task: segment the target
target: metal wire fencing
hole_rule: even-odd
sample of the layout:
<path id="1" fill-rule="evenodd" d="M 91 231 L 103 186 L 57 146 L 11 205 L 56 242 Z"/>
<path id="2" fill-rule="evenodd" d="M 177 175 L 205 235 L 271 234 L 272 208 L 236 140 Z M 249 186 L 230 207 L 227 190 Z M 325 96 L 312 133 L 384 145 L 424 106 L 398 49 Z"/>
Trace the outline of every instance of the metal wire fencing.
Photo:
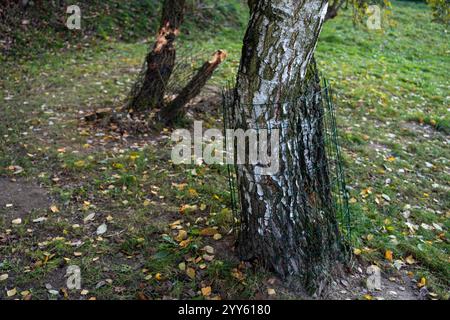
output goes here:
<path id="1" fill-rule="evenodd" d="M 336 109 L 332 97 L 332 92 L 331 87 L 327 80 L 323 80 L 320 89 L 313 94 L 296 97 L 296 105 L 299 101 L 303 101 L 303 105 L 307 105 L 309 103 L 304 103 L 316 99 L 320 106 L 319 115 L 315 115 L 314 121 L 321 121 L 319 127 L 321 130 L 320 139 L 326 154 L 326 161 L 313 168 L 315 174 L 324 174 L 330 178 L 325 180 L 327 185 L 321 187 L 326 192 L 331 192 L 332 196 L 332 203 L 330 208 L 336 216 L 343 238 L 350 241 L 351 235 L 351 215 L 348 204 L 349 196 L 346 186 L 345 172 L 336 120 Z M 276 128 L 282 130 L 289 130 L 290 126 L 298 125 L 299 118 L 295 121 L 279 122 L 276 126 L 268 125 L 266 120 L 271 118 L 270 112 L 274 112 L 273 104 L 265 105 L 253 105 L 246 109 L 254 114 L 247 115 L 257 120 L 252 124 L 256 130 L 265 129 L 269 131 Z M 236 226 L 235 230 L 238 231 L 240 224 L 240 214 L 241 206 L 238 193 L 236 181 L 236 164 L 227 164 L 228 184 L 232 209 Z M 234 120 L 231 111 L 235 102 L 234 91 L 232 87 L 229 86 L 223 90 L 222 99 L 224 133 L 228 129 L 236 129 L 233 124 Z M 283 135 L 281 133 L 280 139 L 282 144 Z"/>

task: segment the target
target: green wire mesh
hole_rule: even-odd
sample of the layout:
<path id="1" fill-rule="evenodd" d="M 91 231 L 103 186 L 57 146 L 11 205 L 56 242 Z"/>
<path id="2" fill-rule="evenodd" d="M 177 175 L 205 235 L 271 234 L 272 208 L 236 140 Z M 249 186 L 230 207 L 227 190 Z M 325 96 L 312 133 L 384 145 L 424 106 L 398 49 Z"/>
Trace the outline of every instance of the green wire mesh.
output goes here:
<path id="1" fill-rule="evenodd" d="M 322 89 L 314 95 L 319 95 L 322 100 L 322 107 L 323 139 L 327 160 L 326 164 L 330 177 L 330 188 L 332 195 L 333 205 L 342 235 L 346 240 L 350 241 L 351 235 L 351 215 L 348 204 L 349 196 L 346 186 L 345 172 L 342 157 L 338 131 L 336 120 L 336 109 L 333 103 L 331 87 L 325 78 L 322 82 Z M 236 225 L 235 231 L 239 230 L 240 212 L 240 206 L 238 192 L 236 182 L 235 165 L 231 164 L 227 164 L 228 185 L 230 197 L 231 206 Z M 233 95 L 234 91 L 230 86 L 223 91 L 222 98 L 224 132 L 228 129 L 232 129 L 230 112 L 234 99 Z M 302 96 L 297 99 L 311 99 L 316 98 L 313 96 Z M 225 144 L 227 144 L 226 137 L 224 133 L 225 140 Z M 257 106 L 253 106 L 253 110 Z"/>

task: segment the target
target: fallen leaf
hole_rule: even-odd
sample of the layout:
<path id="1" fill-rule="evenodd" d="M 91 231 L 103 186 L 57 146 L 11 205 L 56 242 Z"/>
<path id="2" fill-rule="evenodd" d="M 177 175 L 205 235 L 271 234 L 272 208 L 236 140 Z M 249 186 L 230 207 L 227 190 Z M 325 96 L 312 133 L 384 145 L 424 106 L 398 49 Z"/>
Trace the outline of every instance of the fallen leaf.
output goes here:
<path id="1" fill-rule="evenodd" d="M 209 296 L 210 296 L 211 292 L 211 287 L 209 286 L 207 287 L 205 287 L 201 289 L 202 295 L 206 297 Z"/>
<path id="2" fill-rule="evenodd" d="M 219 232 L 216 229 L 212 228 L 205 228 L 200 231 L 200 235 L 203 236 L 213 236 Z"/>
<path id="3" fill-rule="evenodd" d="M 268 295 L 276 295 L 276 291 L 272 288 L 269 288 L 267 289 Z"/>
<path id="4" fill-rule="evenodd" d="M 193 212 L 197 210 L 198 209 L 197 205 L 184 205 L 180 207 L 179 212 L 182 214 L 188 214 Z"/>
<path id="5" fill-rule="evenodd" d="M 107 225 L 105 223 L 101 225 L 97 228 L 96 234 L 97 232 L 97 235 L 101 235 L 105 233 L 106 233 L 107 229 Z"/>
<path id="6" fill-rule="evenodd" d="M 198 193 L 195 189 L 191 188 L 188 190 L 188 192 L 190 197 L 198 197 Z"/>
<path id="7" fill-rule="evenodd" d="M 50 209 L 52 213 L 56 213 L 60 212 L 60 211 L 56 205 L 52 205 L 50 208 Z"/>
<path id="8" fill-rule="evenodd" d="M 219 233 L 215 233 L 217 234 L 214 234 L 213 238 L 214 240 L 218 240 L 222 239 L 222 235 Z"/>
<path id="9" fill-rule="evenodd" d="M 209 254 L 214 254 L 214 248 L 210 246 L 206 246 L 201 249 Z"/>
<path id="10" fill-rule="evenodd" d="M 186 239 L 187 239 L 188 235 L 187 231 L 183 230 L 179 230 L 178 233 L 177 237 L 174 239 L 180 242 Z"/>
<path id="11" fill-rule="evenodd" d="M 89 291 L 85 289 L 81 291 L 80 294 L 82 295 L 86 295 L 90 292 Z"/>
<path id="12" fill-rule="evenodd" d="M 4 274 L 0 275 L 0 281 L 4 281 L 4 280 L 8 279 L 9 275 L 7 274 Z"/>
<path id="13" fill-rule="evenodd" d="M 75 167 L 81 168 L 85 166 L 85 164 L 86 164 L 84 160 L 81 160 L 74 162 Z"/>
<path id="14" fill-rule="evenodd" d="M 191 241 L 190 239 L 186 239 L 188 240 L 184 240 L 179 243 L 179 246 L 183 248 L 187 247 L 188 245 Z"/>
<path id="15" fill-rule="evenodd" d="M 187 274 L 189 278 L 194 279 L 195 279 L 196 272 L 195 271 L 193 268 L 187 268 L 186 273 Z"/>
<path id="16" fill-rule="evenodd" d="M 353 253 L 356 255 L 360 255 L 362 253 L 361 249 L 357 248 L 354 248 Z"/>
<path id="17" fill-rule="evenodd" d="M 390 250 L 386 250 L 385 255 L 386 260 L 391 261 L 392 263 L 393 259 L 393 252 Z"/>
<path id="18" fill-rule="evenodd" d="M 17 292 L 16 288 L 14 288 L 10 290 L 7 290 L 7 297 L 11 297 L 17 294 Z"/>
<path id="19" fill-rule="evenodd" d="M 411 254 L 410 256 L 406 257 L 405 261 L 409 264 L 414 264 L 415 262 L 415 260 Z"/>
<path id="20" fill-rule="evenodd" d="M 30 291 L 28 290 L 26 290 L 19 293 L 24 297 L 29 295 L 30 293 Z"/>
<path id="21" fill-rule="evenodd" d="M 403 261 L 399 260 L 395 260 L 393 264 L 396 269 L 399 270 L 404 266 L 405 266 L 405 263 Z"/>
<path id="22" fill-rule="evenodd" d="M 94 219 L 95 215 L 95 213 L 90 213 L 92 214 L 88 214 L 83 220 L 85 224 L 87 222 Z"/>
<path id="23" fill-rule="evenodd" d="M 422 277 L 420 281 L 417 285 L 420 289 L 421 288 L 425 286 L 426 284 L 426 278 L 424 277 Z"/>
<path id="24" fill-rule="evenodd" d="M 203 254 L 205 255 L 202 256 L 205 261 L 210 262 L 214 259 L 214 255 Z"/>
<path id="25" fill-rule="evenodd" d="M 21 218 L 17 218 L 17 219 L 12 220 L 12 224 L 17 225 L 21 224 L 22 223 L 22 219 Z"/>

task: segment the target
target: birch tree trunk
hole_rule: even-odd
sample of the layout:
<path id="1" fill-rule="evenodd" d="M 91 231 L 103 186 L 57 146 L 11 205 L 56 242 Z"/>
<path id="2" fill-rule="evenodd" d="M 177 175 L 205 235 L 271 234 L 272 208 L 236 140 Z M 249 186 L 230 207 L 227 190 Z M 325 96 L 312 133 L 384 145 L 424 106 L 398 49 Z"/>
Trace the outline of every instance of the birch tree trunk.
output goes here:
<path id="1" fill-rule="evenodd" d="M 279 171 L 272 175 L 261 175 L 259 166 L 247 164 L 237 166 L 237 184 L 241 205 L 241 228 L 237 245 L 238 252 L 243 260 L 257 260 L 283 277 L 295 276 L 309 293 L 320 294 L 344 256 L 333 205 L 324 144 L 322 120 L 323 112 L 318 73 L 312 57 L 327 10 L 327 0 L 263 0 L 251 2 L 251 19 L 245 36 L 232 113 L 235 127 L 245 129 L 280 128 L 280 143 L 278 148 L 280 155 Z M 293 98 L 308 95 L 306 100 Z"/>

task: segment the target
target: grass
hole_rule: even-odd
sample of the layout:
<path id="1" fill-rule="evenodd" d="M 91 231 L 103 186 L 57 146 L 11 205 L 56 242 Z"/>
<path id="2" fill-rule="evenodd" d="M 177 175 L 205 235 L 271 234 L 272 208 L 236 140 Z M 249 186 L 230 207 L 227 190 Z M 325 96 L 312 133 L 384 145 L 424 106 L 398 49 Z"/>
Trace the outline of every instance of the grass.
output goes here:
<path id="1" fill-rule="evenodd" d="M 98 43 L 82 49 L 40 51 L 33 57 L 2 63 L 3 73 L 0 84 L 0 175 L 16 178 L 20 182 L 35 180 L 50 192 L 60 212 L 54 213 L 48 208 L 37 208 L 18 225 L 12 225 L 8 210 L 0 207 L 0 274 L 10 275 L 1 287 L 17 289 L 18 293 L 28 290 L 34 299 L 57 298 L 44 287 L 49 282 L 57 290 L 65 286 L 64 274 L 68 265 L 80 265 L 83 278 L 83 288 L 90 292 L 70 291 L 67 298 L 129 299 L 134 298 L 202 298 L 200 288 L 212 286 L 212 298 L 243 298 L 266 297 L 269 275 L 262 271 L 253 271 L 237 261 L 231 250 L 233 238 L 231 231 L 233 220 L 224 168 L 216 166 L 174 166 L 169 161 L 171 144 L 166 138 L 156 142 L 153 136 L 127 137 L 105 128 L 93 127 L 78 120 L 84 113 L 98 107 L 117 106 L 124 99 L 140 67 L 149 45 L 140 41 L 126 42 L 111 36 L 116 22 L 99 23 Z M 419 282 L 425 277 L 429 291 L 446 300 L 449 296 L 449 243 L 448 134 L 449 128 L 446 66 L 448 62 L 448 36 L 443 26 L 432 22 L 430 9 L 419 3 L 394 2 L 393 24 L 375 32 L 353 27 L 349 13 L 345 12 L 325 25 L 316 54 L 321 71 L 332 83 L 338 108 L 338 120 L 351 197 L 353 245 L 361 261 L 391 269 L 395 260 L 405 261 L 411 255 L 414 261 L 404 267 L 412 279 Z M 202 29 L 190 18 L 185 25 L 190 34 L 183 34 L 178 43 L 182 57 L 209 54 L 221 47 L 230 53 L 227 60 L 210 83 L 219 87 L 232 80 L 239 62 L 241 44 L 247 16 L 245 8 L 237 1 L 229 1 L 219 8 L 213 19 L 214 28 Z M 201 234 L 214 227 L 223 237 L 219 240 Z M 108 227 L 107 234 L 98 236 L 95 229 L 104 222 Z M 214 258 L 205 257 L 205 245 L 215 247 Z M 15 176 L 10 166 L 20 166 L 25 171 Z M 179 246 L 180 230 L 186 231 L 186 242 Z M 393 252 L 393 262 L 384 258 L 387 249 Z M 31 220 L 46 216 L 46 222 L 36 224 Z M 97 213 L 92 221 L 83 221 L 92 212 Z M 210 122 L 221 127 L 220 120 L 212 118 Z M 162 130 L 161 135 L 170 135 L 170 131 Z M 7 291 L 1 290 L 0 297 L 4 298 Z M 209 18 L 209 10 L 202 13 Z"/>

